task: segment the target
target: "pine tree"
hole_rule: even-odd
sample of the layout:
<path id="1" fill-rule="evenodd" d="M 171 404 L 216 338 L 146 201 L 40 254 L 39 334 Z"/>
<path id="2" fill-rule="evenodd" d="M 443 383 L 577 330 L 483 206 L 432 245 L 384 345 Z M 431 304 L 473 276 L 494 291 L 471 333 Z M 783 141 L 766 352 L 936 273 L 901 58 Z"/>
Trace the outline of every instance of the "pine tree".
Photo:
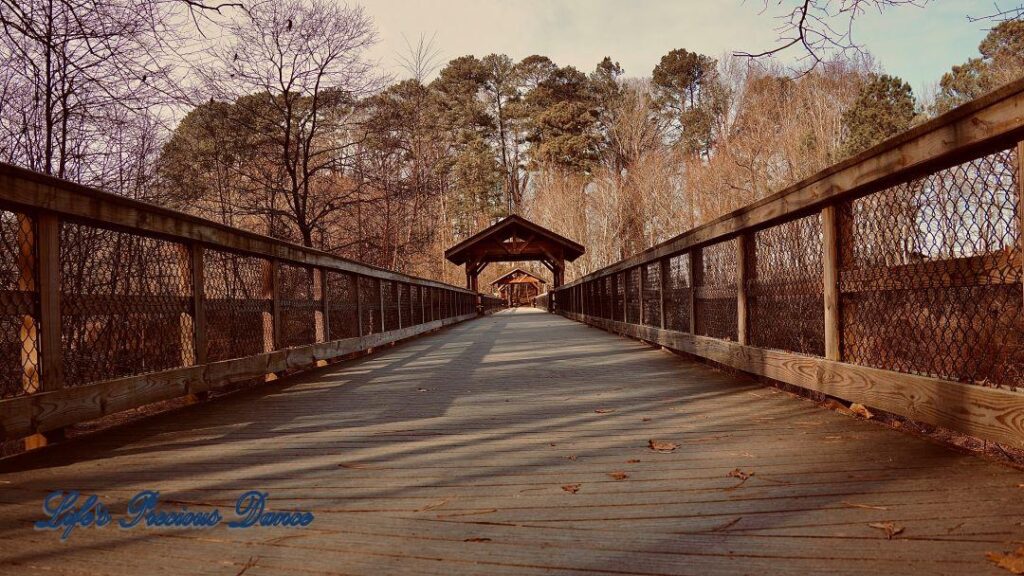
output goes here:
<path id="1" fill-rule="evenodd" d="M 911 124 L 915 116 L 915 100 L 910 85 L 896 77 L 882 74 L 874 76 L 870 82 L 863 87 L 858 98 L 853 105 L 843 116 L 843 152 L 847 155 L 853 155 L 907 129 Z"/>

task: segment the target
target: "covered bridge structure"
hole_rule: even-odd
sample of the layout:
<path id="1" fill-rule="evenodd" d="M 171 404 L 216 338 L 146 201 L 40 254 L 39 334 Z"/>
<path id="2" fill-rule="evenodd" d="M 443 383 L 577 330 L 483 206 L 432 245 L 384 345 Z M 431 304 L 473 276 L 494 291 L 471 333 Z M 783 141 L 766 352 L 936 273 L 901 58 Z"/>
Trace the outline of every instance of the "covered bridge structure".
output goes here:
<path id="1" fill-rule="evenodd" d="M 492 281 L 491 285 L 495 288 L 498 295 L 508 306 L 517 306 L 531 303 L 534 299 L 542 294 L 545 280 L 531 273 L 520 268 L 516 268 Z"/>
<path id="2" fill-rule="evenodd" d="M 0 447 L 12 457 L 0 458 L 0 574 L 454 575 L 579 576 L 1010 574 L 1024 567 L 1024 252 L 1022 242 L 1024 176 L 1024 87 L 1021 80 L 962 106 L 775 194 L 566 284 L 563 264 L 583 254 L 583 247 L 515 215 L 449 249 L 447 258 L 466 267 L 467 289 L 380 268 L 0 164 Z M 507 309 L 476 291 L 476 277 L 488 261 L 541 260 L 553 273 L 552 314 L 536 308 Z M 224 516 L 222 524 L 206 527 L 118 526 L 134 497 L 158 491 L 160 511 Z M 308 527 L 262 525 L 230 530 L 240 496 L 263 493 L 266 512 L 312 513 Z M 104 505 L 112 522 L 98 526 L 87 512 L 46 520 L 69 492 Z"/>
<path id="3" fill-rule="evenodd" d="M 483 269 L 492 262 L 508 262 L 539 261 L 552 273 L 554 289 L 561 286 L 565 279 L 565 263 L 574 261 L 585 253 L 585 248 L 576 242 L 532 222 L 518 215 L 510 215 L 450 248 L 445 253 L 445 257 L 454 264 L 465 266 L 467 288 L 474 291 L 478 290 L 478 278 Z"/>

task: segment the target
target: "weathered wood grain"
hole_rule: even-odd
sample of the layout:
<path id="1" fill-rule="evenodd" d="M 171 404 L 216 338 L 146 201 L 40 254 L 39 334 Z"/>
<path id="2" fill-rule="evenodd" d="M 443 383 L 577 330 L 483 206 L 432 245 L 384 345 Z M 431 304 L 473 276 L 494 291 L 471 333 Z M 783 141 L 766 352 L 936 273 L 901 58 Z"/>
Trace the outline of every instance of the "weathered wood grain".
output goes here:
<path id="1" fill-rule="evenodd" d="M 837 361 L 841 360 L 841 322 L 839 284 L 839 247 L 840 243 L 836 210 L 835 206 L 825 206 L 821 212 L 822 239 L 823 295 L 824 319 L 824 350 L 825 358 Z"/>

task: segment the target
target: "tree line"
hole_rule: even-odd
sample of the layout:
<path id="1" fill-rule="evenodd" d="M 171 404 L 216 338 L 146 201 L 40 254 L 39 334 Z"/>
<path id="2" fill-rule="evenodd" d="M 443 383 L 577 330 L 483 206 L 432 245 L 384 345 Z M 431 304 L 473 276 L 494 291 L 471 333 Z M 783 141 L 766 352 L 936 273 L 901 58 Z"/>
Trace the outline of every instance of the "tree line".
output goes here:
<path id="1" fill-rule="evenodd" d="M 377 39 L 373 22 L 361 8 L 319 0 L 284 0 L 247 6 L 174 0 L 0 0 L 0 160 L 401 271 L 458 283 L 462 272 L 444 262 L 443 250 L 508 213 L 518 213 L 586 245 L 589 253 L 570 267 L 567 278 L 599 268 L 766 195 L 1017 77 L 1024 71 L 1024 24 L 1012 18 L 994 27 L 973 56 L 941 77 L 933 92 L 917 97 L 905 81 L 887 74 L 868 55 L 842 53 L 799 74 L 771 59 L 706 55 L 683 48 L 669 51 L 651 71 L 626 71 L 610 56 L 584 71 L 537 54 L 518 60 L 502 54 L 460 56 L 437 67 L 431 47 L 421 44 L 406 57 L 406 79 L 388 78 L 366 55 Z"/>

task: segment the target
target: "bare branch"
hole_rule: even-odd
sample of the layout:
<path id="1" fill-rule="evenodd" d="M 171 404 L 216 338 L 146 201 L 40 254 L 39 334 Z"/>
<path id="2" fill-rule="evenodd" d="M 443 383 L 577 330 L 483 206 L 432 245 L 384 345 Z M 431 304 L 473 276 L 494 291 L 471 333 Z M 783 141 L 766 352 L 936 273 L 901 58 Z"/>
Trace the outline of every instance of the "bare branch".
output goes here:
<path id="1" fill-rule="evenodd" d="M 778 37 L 776 46 L 757 52 L 736 51 L 733 55 L 754 59 L 776 56 L 798 45 L 803 52 L 795 59 L 802 66 L 801 75 L 807 73 L 829 58 L 850 53 L 863 54 L 863 47 L 854 39 L 854 22 L 868 10 L 876 10 L 881 13 L 888 9 L 906 6 L 923 7 L 931 0 L 777 0 L 775 6 L 791 5 L 786 11 L 773 17 L 780 22 L 776 28 Z M 764 4 L 761 13 L 765 14 L 772 10 L 772 0 L 763 0 Z"/>

